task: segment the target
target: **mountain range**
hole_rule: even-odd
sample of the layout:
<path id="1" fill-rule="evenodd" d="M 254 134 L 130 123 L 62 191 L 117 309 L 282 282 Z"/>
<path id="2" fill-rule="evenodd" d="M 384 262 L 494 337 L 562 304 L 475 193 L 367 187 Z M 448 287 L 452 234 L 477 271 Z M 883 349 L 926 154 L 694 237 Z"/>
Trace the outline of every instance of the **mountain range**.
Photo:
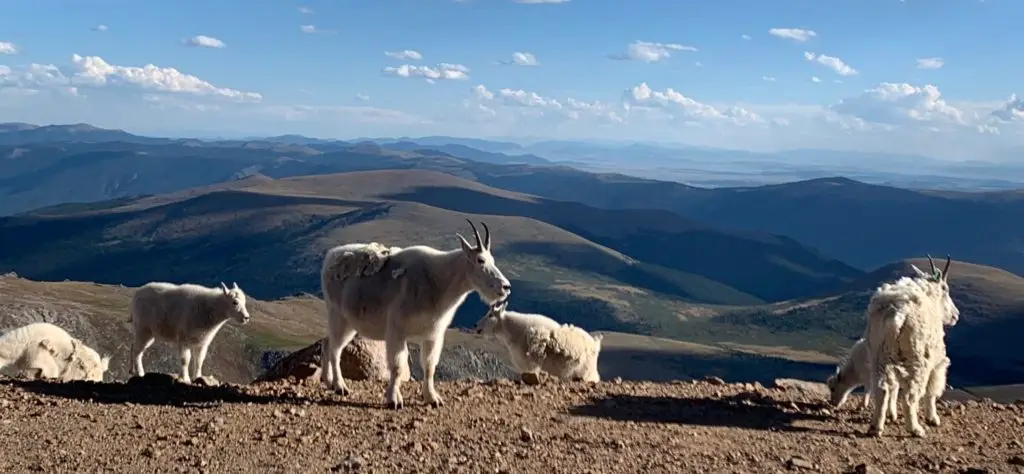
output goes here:
<path id="1" fill-rule="evenodd" d="M 0 268 L 36 280 L 75 280 L 134 286 L 152 280 L 191 281 L 212 285 L 220 281 L 237 281 L 256 298 L 269 300 L 318 291 L 319 261 L 327 248 L 344 242 L 376 241 L 399 246 L 421 243 L 453 249 L 455 232 L 467 232 L 465 218 L 487 222 L 495 233 L 495 256 L 515 287 L 514 310 L 544 312 L 590 329 L 627 332 L 764 352 L 811 351 L 834 357 L 842 354 L 863 327 L 863 307 L 873 286 L 906 270 L 906 258 L 949 253 L 954 259 L 954 297 L 962 308 L 964 329 L 951 332 L 952 379 L 973 384 L 1004 383 L 1024 378 L 1010 335 L 1023 314 L 1020 295 L 1024 295 L 1024 192 L 959 192 L 904 189 L 833 177 L 756 187 L 706 188 L 615 173 L 595 173 L 533 152 L 544 148 L 445 138 L 335 141 L 292 136 L 212 141 L 145 137 L 83 125 L 37 127 L 20 123 L 0 125 L 0 216 Z M 472 298 L 458 312 L 455 325 L 472 325 L 485 308 Z"/>

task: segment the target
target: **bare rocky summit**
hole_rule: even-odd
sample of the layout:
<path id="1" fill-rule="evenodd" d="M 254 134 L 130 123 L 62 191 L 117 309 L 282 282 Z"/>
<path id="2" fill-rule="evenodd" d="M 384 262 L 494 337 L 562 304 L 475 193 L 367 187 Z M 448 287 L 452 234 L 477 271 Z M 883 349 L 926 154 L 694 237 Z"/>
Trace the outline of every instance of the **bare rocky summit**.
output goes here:
<path id="1" fill-rule="evenodd" d="M 441 382 L 437 387 L 449 404 L 437 410 L 420 404 L 418 383 L 403 384 L 408 403 L 403 411 L 383 408 L 384 381 L 351 381 L 352 395 L 344 399 L 324 390 L 317 379 L 296 383 L 282 381 L 210 387 L 189 386 L 150 378 L 121 383 L 53 382 L 0 379 L 0 472 L 303 472 L 628 473 L 917 472 L 1020 472 L 1024 463 L 1024 406 L 980 401 L 941 401 L 942 427 L 930 429 L 927 439 L 911 439 L 893 424 L 882 439 L 863 437 L 868 418 L 856 399 L 835 412 L 806 390 L 708 381 L 665 383 L 607 381 L 596 384 L 548 381 L 532 386 L 506 380 Z"/>

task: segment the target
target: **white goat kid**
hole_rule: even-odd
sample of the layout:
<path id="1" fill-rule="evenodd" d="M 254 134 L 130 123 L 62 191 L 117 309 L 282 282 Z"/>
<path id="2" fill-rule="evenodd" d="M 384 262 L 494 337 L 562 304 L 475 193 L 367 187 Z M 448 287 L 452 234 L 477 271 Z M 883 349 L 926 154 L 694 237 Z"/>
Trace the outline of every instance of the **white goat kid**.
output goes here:
<path id="1" fill-rule="evenodd" d="M 873 411 L 868 435 L 879 436 L 883 433 L 887 413 L 885 408 L 898 393 L 907 428 L 915 437 L 925 437 L 925 431 L 919 422 L 919 404 L 925 400 L 925 421 L 931 425 L 939 427 L 940 421 L 935 404 L 945 389 L 947 373 L 950 361 L 946 354 L 945 327 L 957 325 L 959 312 L 951 297 L 948 283 L 949 255 L 944 270 L 936 269 L 933 260 L 928 256 L 932 273 L 926 273 L 911 264 L 915 277 L 903 277 L 895 282 L 881 285 L 870 300 L 867 312 L 867 335 L 870 364 L 869 386 Z"/>
<path id="2" fill-rule="evenodd" d="M 422 245 L 407 247 L 391 254 L 380 271 L 372 275 L 364 275 L 338 280 L 322 272 L 321 280 L 328 320 L 328 331 L 325 368 L 322 380 L 342 396 L 349 393 L 340 369 L 340 357 L 345 346 L 358 334 L 365 338 L 385 341 L 390 377 L 385 396 L 386 404 L 395 409 L 405 406 L 400 388 L 399 375 L 408 372 L 408 341 L 417 342 L 421 347 L 420 363 L 423 369 L 422 391 L 425 402 L 436 407 L 445 404 L 434 386 L 434 373 L 441 354 L 446 329 L 450 326 L 456 310 L 470 293 L 476 291 L 487 304 L 506 300 L 511 290 L 510 282 L 497 267 L 491 254 L 491 237 L 488 227 L 483 223 L 486 237 L 482 240 L 474 225 L 470 222 L 477 243 L 471 246 L 461 234 L 456 234 L 460 242 L 460 249 L 445 251 Z M 334 267 L 331 261 L 325 261 L 323 269 Z"/>
<path id="3" fill-rule="evenodd" d="M 157 338 L 177 344 L 181 362 L 181 380 L 186 383 L 202 377 L 202 369 L 210 344 L 223 325 L 230 319 L 245 325 L 251 319 L 246 307 L 247 296 L 235 282 L 230 290 L 222 281 L 219 289 L 192 284 L 177 284 L 162 282 L 150 282 L 136 290 L 131 300 L 131 319 L 134 331 L 132 354 L 135 375 L 145 376 L 142 360 L 143 354 Z M 194 369 L 194 376 L 189 374 L 190 364 Z M 192 350 L 196 350 L 196 358 L 192 358 Z"/>
<path id="4" fill-rule="evenodd" d="M 75 380 L 102 381 L 104 373 L 109 369 L 110 356 L 100 356 L 97 352 L 69 334 L 64 329 L 49 323 L 40 322 L 26 325 L 9 331 L 0 338 L 0 370 L 12 366 L 22 373 L 34 373 L 39 377 L 66 381 Z"/>
<path id="5" fill-rule="evenodd" d="M 868 387 L 870 370 L 869 350 L 866 338 L 860 338 L 852 347 L 847 355 L 837 366 L 834 374 L 827 379 L 826 384 L 830 391 L 830 401 L 834 407 L 840 407 L 847 399 L 850 393 L 858 387 L 863 386 Z M 889 416 L 894 419 L 897 417 L 897 398 L 898 388 L 894 388 L 893 397 L 890 397 L 889 410 Z M 870 404 L 870 391 L 866 389 L 864 395 L 862 408 L 868 408 Z"/>
<path id="6" fill-rule="evenodd" d="M 524 313 L 507 310 L 507 301 L 491 307 L 486 315 L 478 321 L 474 328 L 475 333 L 495 336 L 504 343 L 515 367 L 520 374 L 535 374 L 542 371 L 564 380 L 600 381 L 597 363 L 603 335 L 592 335 L 580 328 L 570 324 L 561 324 L 546 316 L 534 313 Z"/>

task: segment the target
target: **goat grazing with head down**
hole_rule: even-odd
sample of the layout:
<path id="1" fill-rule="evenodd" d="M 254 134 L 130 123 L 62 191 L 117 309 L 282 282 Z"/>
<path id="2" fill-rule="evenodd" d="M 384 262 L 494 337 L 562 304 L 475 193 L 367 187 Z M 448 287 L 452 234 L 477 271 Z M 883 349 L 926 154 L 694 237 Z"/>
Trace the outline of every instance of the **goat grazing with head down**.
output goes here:
<path id="1" fill-rule="evenodd" d="M 868 387 L 872 406 L 872 417 L 868 433 L 879 437 L 884 429 L 888 407 L 898 394 L 907 429 L 915 436 L 924 438 L 925 432 L 919 421 L 919 406 L 923 398 L 925 402 L 925 422 L 938 427 L 940 422 L 935 403 L 946 387 L 946 377 L 950 361 L 946 354 L 945 327 L 957 324 L 960 313 L 950 295 L 948 279 L 951 260 L 948 255 L 945 267 L 940 272 L 929 255 L 930 274 L 911 264 L 915 277 L 903 277 L 895 282 L 882 284 L 873 295 L 868 305 L 866 338 L 869 350 L 870 370 Z"/>
<path id="2" fill-rule="evenodd" d="M 345 346 L 358 334 L 365 338 L 385 341 L 388 367 L 390 375 L 384 401 L 392 408 L 402 408 L 404 403 L 400 388 L 400 375 L 408 372 L 408 341 L 421 345 L 420 360 L 423 371 L 422 392 L 425 402 L 436 407 L 445 404 L 433 385 L 435 370 L 440 357 L 446 329 L 450 326 L 456 310 L 470 293 L 476 291 L 485 303 L 494 304 L 506 300 L 511 292 L 510 282 L 497 267 L 491 253 L 491 236 L 487 224 L 482 224 L 486 233 L 483 240 L 470 220 L 476 242 L 473 246 L 459 233 L 460 248 L 446 251 L 423 245 L 404 247 L 390 254 L 379 271 L 369 275 L 353 275 L 339 280 L 329 269 L 338 267 L 331 259 L 344 255 L 332 250 L 327 253 L 320 276 L 328 320 L 328 332 L 322 381 L 341 395 L 349 393 L 340 369 L 340 357 Z"/>
<path id="3" fill-rule="evenodd" d="M 830 403 L 837 408 L 843 405 L 851 392 L 860 386 L 867 384 L 869 380 L 870 364 L 867 340 L 862 338 L 856 342 L 847 355 L 837 366 L 834 373 L 826 381 L 826 385 L 830 392 Z M 898 388 L 894 387 L 893 395 L 888 406 L 890 418 L 897 418 L 897 398 Z M 862 408 L 868 408 L 870 404 L 870 390 L 865 390 Z"/>

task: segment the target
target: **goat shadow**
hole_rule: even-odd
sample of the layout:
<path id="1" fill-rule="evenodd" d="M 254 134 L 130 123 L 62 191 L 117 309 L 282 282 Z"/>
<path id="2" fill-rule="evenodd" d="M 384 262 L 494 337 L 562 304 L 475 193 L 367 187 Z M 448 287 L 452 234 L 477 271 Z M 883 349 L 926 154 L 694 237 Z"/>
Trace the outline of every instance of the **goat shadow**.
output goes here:
<path id="1" fill-rule="evenodd" d="M 134 378 L 127 381 L 110 382 L 76 381 L 59 381 L 40 379 L 14 379 L 0 380 L 0 384 L 16 387 L 27 392 L 35 394 L 101 404 L 118 404 L 131 403 L 141 405 L 176 406 L 214 406 L 226 403 L 233 404 L 251 403 L 256 404 L 300 404 L 306 401 L 305 398 L 292 394 L 270 396 L 247 393 L 243 388 L 230 385 L 204 386 L 180 383 L 167 374 L 150 373 L 144 378 Z"/>
<path id="2" fill-rule="evenodd" d="M 729 427 L 769 431 L 796 432 L 821 432 L 825 430 L 793 425 L 799 421 L 828 421 L 830 417 L 809 412 L 821 408 L 820 404 L 795 402 L 795 410 L 784 410 L 782 405 L 789 405 L 755 393 L 743 393 L 718 399 L 660 396 L 650 396 L 623 394 L 613 394 L 594 399 L 589 403 L 568 408 L 571 415 L 608 419 L 616 421 L 629 421 L 647 423 L 667 423 L 702 426 Z"/>

